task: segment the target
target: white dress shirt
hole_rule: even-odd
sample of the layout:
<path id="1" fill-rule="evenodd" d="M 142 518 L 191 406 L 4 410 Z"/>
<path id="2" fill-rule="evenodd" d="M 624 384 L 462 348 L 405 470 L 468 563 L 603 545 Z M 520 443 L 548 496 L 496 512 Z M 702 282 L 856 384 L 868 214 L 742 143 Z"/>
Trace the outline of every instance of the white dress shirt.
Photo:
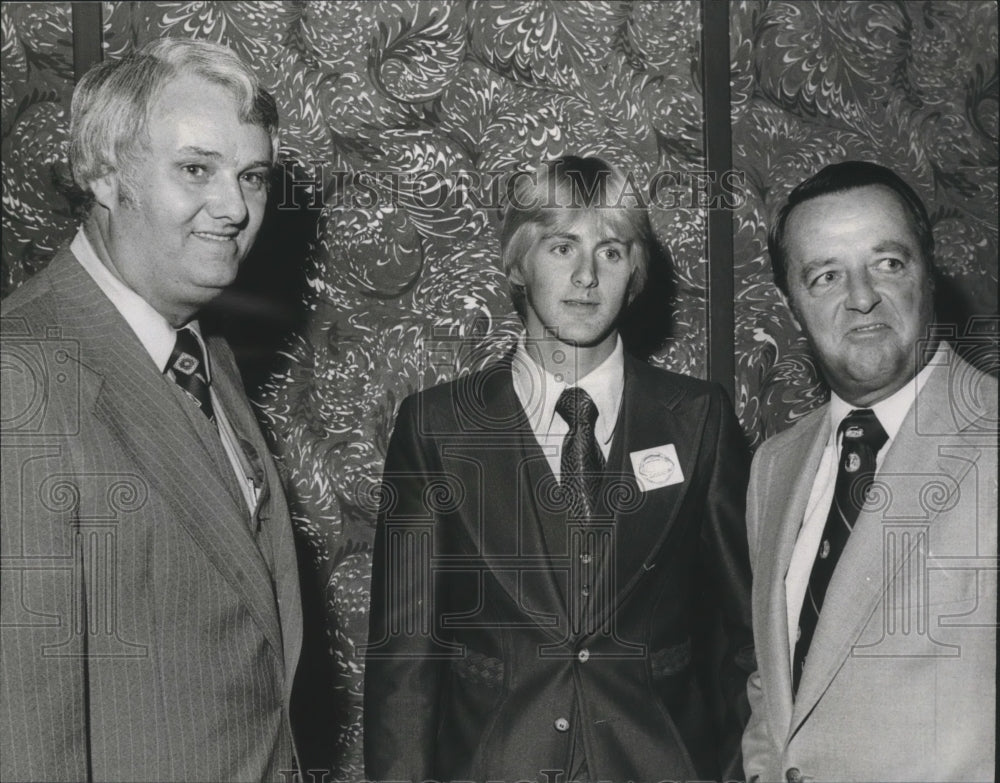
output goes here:
<path id="1" fill-rule="evenodd" d="M 523 333 L 518 342 L 512 364 L 513 383 L 516 395 L 528 419 L 530 425 L 556 479 L 561 479 L 561 453 L 564 438 L 569 431 L 569 425 L 556 411 L 557 400 L 569 385 L 538 365 L 531 357 L 526 348 L 525 337 Z M 622 399 L 624 386 L 624 354 L 622 340 L 618 337 L 614 350 L 603 362 L 575 384 L 587 392 L 593 400 L 599 412 L 595 425 L 595 436 L 606 461 L 609 454 Z M 573 353 L 569 346 L 566 353 Z"/>
<path id="2" fill-rule="evenodd" d="M 176 331 L 160 313 L 108 269 L 98 256 L 82 227 L 71 242 L 70 249 L 78 261 L 116 308 L 139 339 L 160 373 L 164 373 L 176 342 Z M 251 513 L 255 509 L 260 489 L 253 470 L 226 415 L 223 405 L 211 384 L 211 359 L 196 319 L 185 326 L 193 332 L 202 348 L 213 408 L 223 447 Z M 164 375 L 164 382 L 173 384 L 171 380 Z"/>
<path id="3" fill-rule="evenodd" d="M 840 424 L 852 410 L 858 409 L 831 392 L 828 414 L 830 418 L 830 435 L 819 465 L 785 580 L 789 645 L 789 666 L 794 656 L 800 615 L 813 565 L 821 542 L 829 510 L 833 500 L 841 447 L 838 431 Z M 886 443 L 879 451 L 876 458 L 876 476 L 902 423 L 933 368 L 944 361 L 939 347 L 936 354 L 920 372 L 895 393 L 885 399 L 870 406 L 888 436 Z"/>

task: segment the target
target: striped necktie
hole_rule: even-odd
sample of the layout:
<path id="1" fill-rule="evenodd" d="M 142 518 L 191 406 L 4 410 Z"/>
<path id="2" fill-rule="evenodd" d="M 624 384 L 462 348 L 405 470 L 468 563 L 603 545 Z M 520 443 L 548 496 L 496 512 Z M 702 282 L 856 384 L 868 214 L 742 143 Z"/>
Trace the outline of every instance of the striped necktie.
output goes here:
<path id="1" fill-rule="evenodd" d="M 845 547 L 874 479 L 877 454 L 889 438 L 871 408 L 851 411 L 845 418 L 838 431 L 843 443 L 832 502 L 825 525 L 822 540 L 811 573 L 800 617 L 793 663 L 793 694 L 797 691 L 804 669 L 807 655 L 816 629 L 826 592 L 838 561 Z"/>

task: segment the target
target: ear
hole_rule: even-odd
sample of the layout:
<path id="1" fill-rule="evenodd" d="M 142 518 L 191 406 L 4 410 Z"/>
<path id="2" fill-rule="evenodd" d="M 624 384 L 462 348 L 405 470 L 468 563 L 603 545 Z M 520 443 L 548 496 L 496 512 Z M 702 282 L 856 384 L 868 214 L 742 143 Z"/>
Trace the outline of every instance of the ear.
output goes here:
<path id="1" fill-rule="evenodd" d="M 109 170 L 104 174 L 93 179 L 88 183 L 96 201 L 105 208 L 111 210 L 119 204 L 120 186 L 117 174 L 113 171 Z"/>
<path id="2" fill-rule="evenodd" d="M 523 273 L 519 263 L 515 263 L 510 268 L 508 274 L 508 279 L 511 284 L 519 286 L 524 286 L 525 284 Z"/>

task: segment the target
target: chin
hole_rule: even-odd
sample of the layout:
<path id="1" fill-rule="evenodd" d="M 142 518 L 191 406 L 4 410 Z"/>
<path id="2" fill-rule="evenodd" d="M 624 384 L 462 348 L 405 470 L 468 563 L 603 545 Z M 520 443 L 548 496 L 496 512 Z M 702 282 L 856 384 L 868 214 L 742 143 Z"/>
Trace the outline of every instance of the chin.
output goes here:
<path id="1" fill-rule="evenodd" d="M 849 393 L 839 393 L 842 398 L 849 402 L 853 403 L 859 400 L 864 400 L 864 404 L 868 406 L 889 396 L 899 389 L 909 380 L 911 376 L 889 375 L 881 374 L 861 377 L 855 376 L 845 388 Z"/>
<path id="2" fill-rule="evenodd" d="M 562 341 L 579 349 L 589 349 L 599 347 L 607 342 L 612 333 L 611 331 L 597 336 L 588 335 L 575 338 L 572 336 L 565 338 Z"/>
<path id="3" fill-rule="evenodd" d="M 203 270 L 210 273 L 205 275 L 200 279 L 193 279 L 194 285 L 207 288 L 218 288 L 220 289 L 228 287 L 234 283 L 238 275 L 240 267 L 239 262 L 234 261 L 216 265 L 214 268 Z"/>
<path id="4" fill-rule="evenodd" d="M 191 307 L 200 308 L 210 303 L 218 297 L 230 286 L 232 281 L 223 282 L 216 280 L 210 281 L 194 281 L 183 291 L 184 299 Z"/>

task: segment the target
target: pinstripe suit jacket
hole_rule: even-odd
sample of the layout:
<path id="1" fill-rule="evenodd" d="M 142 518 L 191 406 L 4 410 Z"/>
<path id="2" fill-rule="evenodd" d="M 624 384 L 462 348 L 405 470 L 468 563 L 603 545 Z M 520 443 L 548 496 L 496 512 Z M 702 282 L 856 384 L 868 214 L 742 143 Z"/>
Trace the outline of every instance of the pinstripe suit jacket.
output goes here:
<path id="1" fill-rule="evenodd" d="M 247 400 L 231 352 L 222 339 L 208 338 L 215 390 L 266 485 L 252 522 L 214 428 L 157 369 L 128 325 L 68 250 L 61 251 L 50 265 L 6 300 L 3 309 L 2 612 L 0 678 L 0 777 L 6 780 L 276 780 L 294 764 L 288 704 L 303 636 L 297 565 L 288 512 L 276 471 Z"/>

